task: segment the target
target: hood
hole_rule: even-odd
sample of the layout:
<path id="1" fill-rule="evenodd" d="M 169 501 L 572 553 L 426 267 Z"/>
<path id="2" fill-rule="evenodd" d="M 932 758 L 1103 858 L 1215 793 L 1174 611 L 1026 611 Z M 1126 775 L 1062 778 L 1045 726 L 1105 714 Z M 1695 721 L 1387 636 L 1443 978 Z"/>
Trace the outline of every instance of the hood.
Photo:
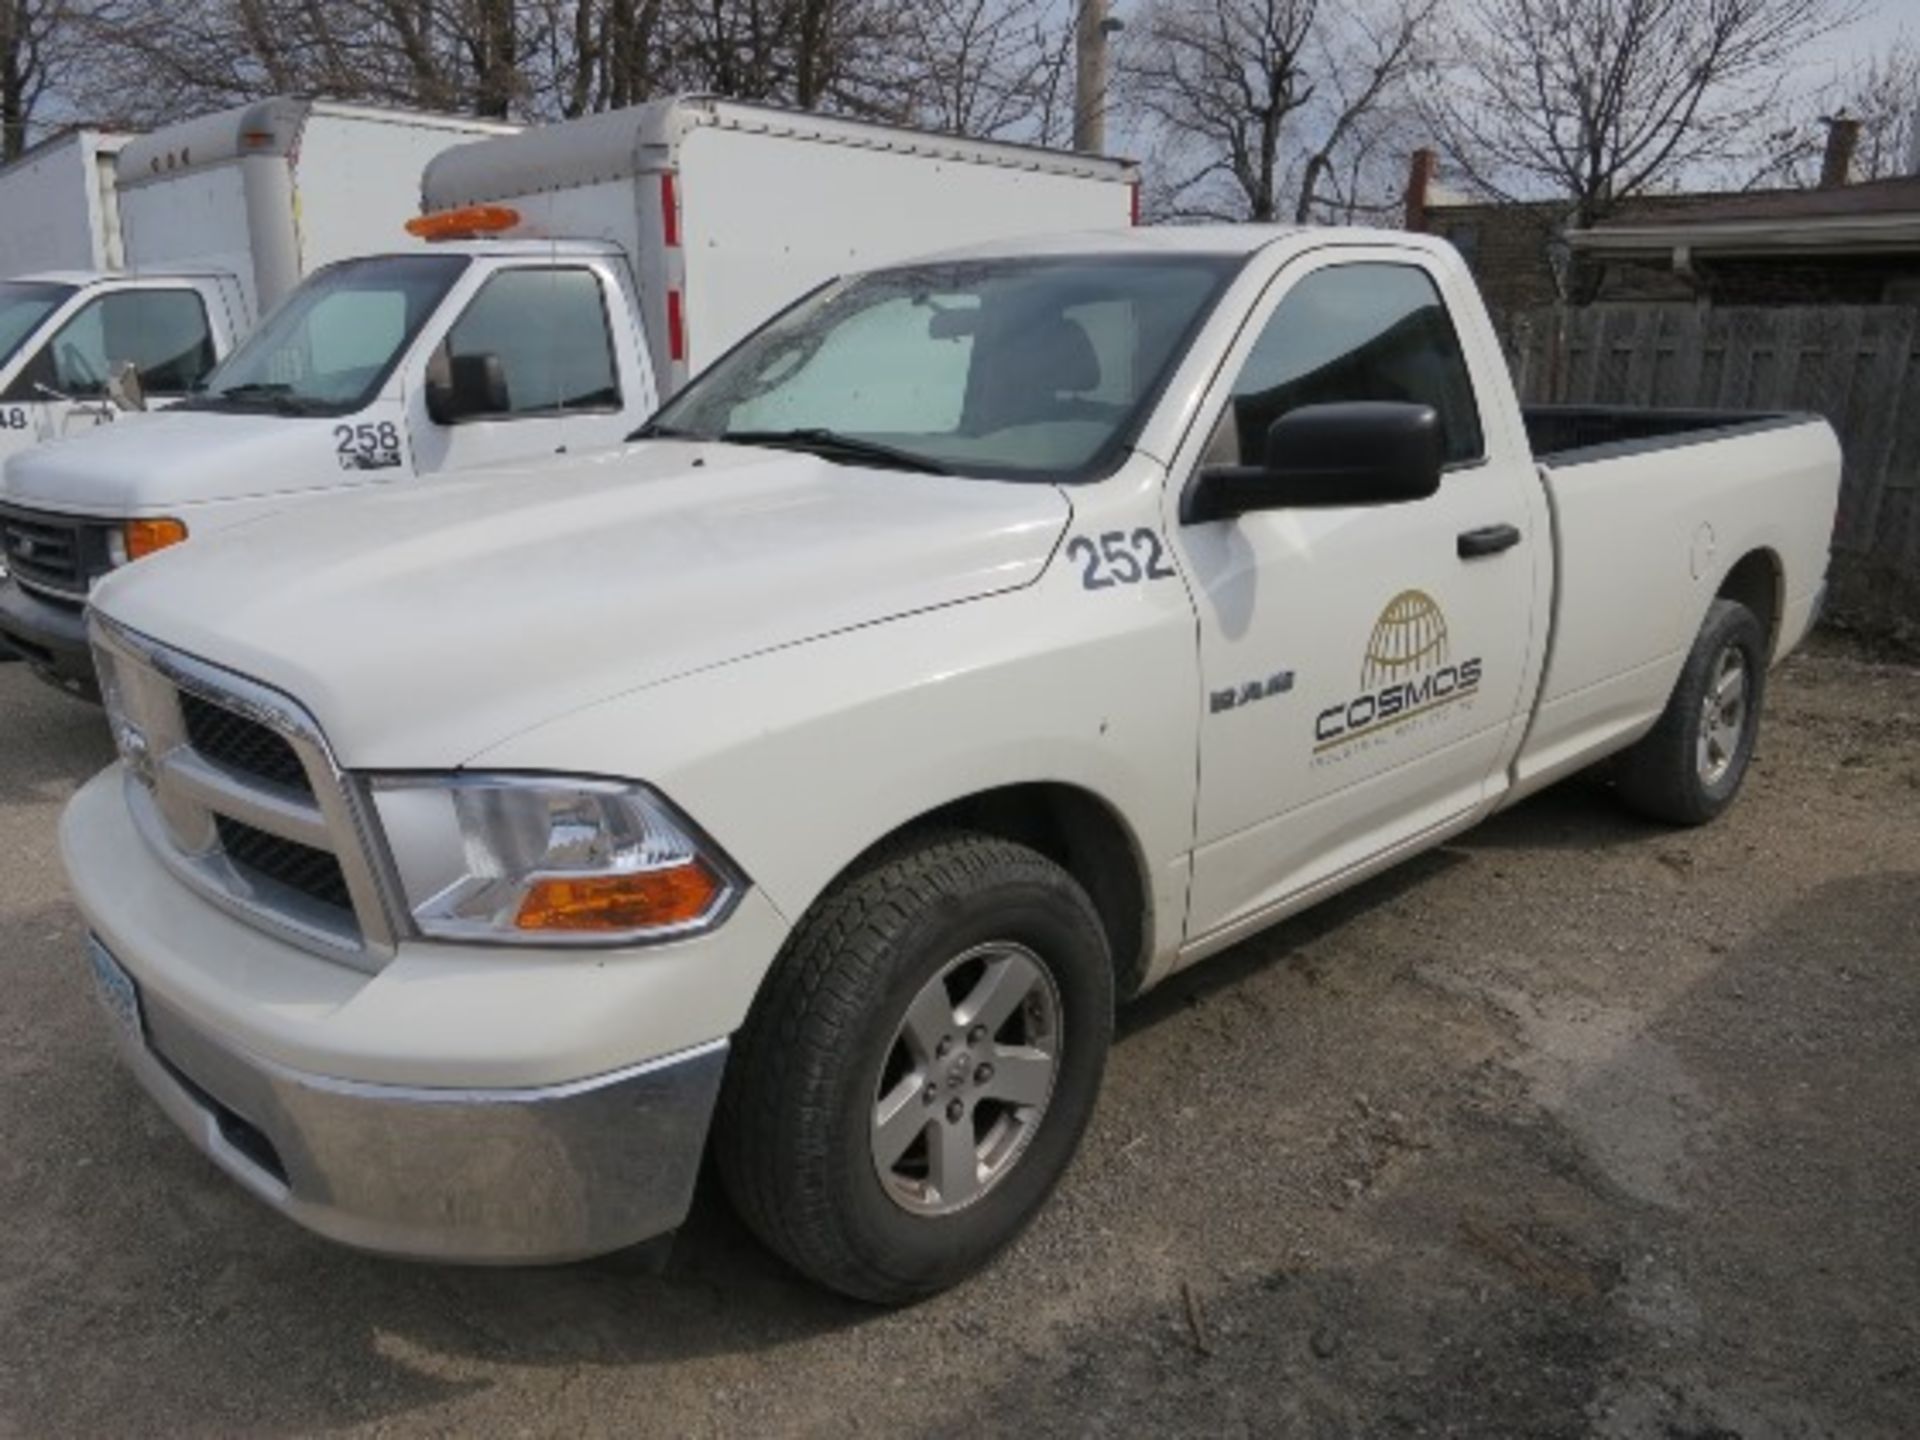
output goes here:
<path id="1" fill-rule="evenodd" d="M 124 417 L 86 433 L 36 447 L 6 464 L 3 492 L 7 499 L 37 507 L 115 519 L 161 512 L 175 515 L 197 504 L 313 489 L 321 470 L 297 460 L 309 454 L 331 464 L 336 420 L 251 413 L 170 410 Z M 323 484 L 337 490 L 346 477 L 328 473 Z"/>
<path id="2" fill-rule="evenodd" d="M 622 692 L 847 628 L 1025 586 L 1043 571 L 1072 511 L 1058 488 L 833 465 L 803 453 L 655 441 L 619 451 L 339 497 L 242 525 L 124 568 L 101 585 L 93 601 L 108 616 L 155 639 L 285 690 L 313 711 L 344 764 L 360 768 L 448 767 L 524 730 Z"/>

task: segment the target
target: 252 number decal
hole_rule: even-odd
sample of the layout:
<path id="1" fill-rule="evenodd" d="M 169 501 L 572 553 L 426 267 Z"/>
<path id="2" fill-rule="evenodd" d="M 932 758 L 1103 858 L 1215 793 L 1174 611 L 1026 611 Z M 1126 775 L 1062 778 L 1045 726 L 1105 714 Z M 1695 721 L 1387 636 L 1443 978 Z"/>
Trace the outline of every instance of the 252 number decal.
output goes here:
<path id="1" fill-rule="evenodd" d="M 1175 577 L 1176 572 L 1165 556 L 1163 540 L 1158 533 L 1146 526 L 1130 532 L 1112 531 L 1101 534 L 1097 542 L 1091 537 L 1077 536 L 1067 541 L 1066 552 L 1082 569 L 1081 579 L 1084 589 L 1095 590 Z"/>
<path id="2" fill-rule="evenodd" d="M 401 463 L 400 442 L 397 425 L 391 421 L 377 424 L 337 425 L 332 431 L 340 468 L 347 470 L 373 470 L 398 467 Z"/>

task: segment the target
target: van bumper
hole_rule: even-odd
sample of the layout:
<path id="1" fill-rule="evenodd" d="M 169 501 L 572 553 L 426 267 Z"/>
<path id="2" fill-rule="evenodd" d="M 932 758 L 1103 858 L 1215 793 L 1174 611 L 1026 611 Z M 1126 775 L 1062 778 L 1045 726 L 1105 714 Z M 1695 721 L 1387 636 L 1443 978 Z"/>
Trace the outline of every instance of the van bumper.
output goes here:
<path id="1" fill-rule="evenodd" d="M 84 606 L 53 601 L 25 589 L 14 578 L 0 579 L 0 652 L 11 650 L 27 663 L 36 675 L 61 689 L 98 704 L 100 698 L 86 631 Z"/>

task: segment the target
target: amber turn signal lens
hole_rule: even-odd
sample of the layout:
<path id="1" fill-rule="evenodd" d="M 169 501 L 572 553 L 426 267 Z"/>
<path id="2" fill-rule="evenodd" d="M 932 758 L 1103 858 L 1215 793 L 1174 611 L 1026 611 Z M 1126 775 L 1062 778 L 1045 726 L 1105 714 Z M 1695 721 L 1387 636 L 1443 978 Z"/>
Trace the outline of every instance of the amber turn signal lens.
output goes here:
<path id="1" fill-rule="evenodd" d="M 695 861 L 669 868 L 615 875 L 542 879 L 532 883 L 515 917 L 515 927 L 521 931 L 620 932 L 668 928 L 705 919 L 722 892 L 722 881 L 702 863 Z"/>
<path id="2" fill-rule="evenodd" d="M 138 520 L 127 522 L 124 529 L 125 552 L 128 561 L 136 560 L 185 541 L 188 535 L 187 526 L 177 519 L 160 519 Z"/>

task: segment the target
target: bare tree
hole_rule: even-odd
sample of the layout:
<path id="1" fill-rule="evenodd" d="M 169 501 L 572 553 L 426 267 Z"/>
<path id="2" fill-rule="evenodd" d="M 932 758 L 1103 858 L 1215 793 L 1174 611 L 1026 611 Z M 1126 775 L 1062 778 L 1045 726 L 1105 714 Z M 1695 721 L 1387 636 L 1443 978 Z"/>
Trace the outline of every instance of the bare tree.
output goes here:
<path id="1" fill-rule="evenodd" d="M 1144 13 L 1122 54 L 1120 87 L 1123 103 L 1150 138 L 1161 177 L 1153 187 L 1153 208 L 1171 218 L 1272 221 L 1287 213 L 1302 221 L 1331 213 L 1348 214 L 1365 203 L 1356 189 L 1369 166 L 1355 163 L 1414 65 L 1436 0 L 1375 0 L 1341 4 L 1334 0 L 1156 0 Z"/>
<path id="2" fill-rule="evenodd" d="M 0 0 L 0 162 L 10 161 L 25 151 L 48 98 L 60 89 L 83 56 L 78 35 L 95 8 L 83 0 Z"/>
<path id="3" fill-rule="evenodd" d="M 630 105 L 675 91 L 690 90 L 1045 142 L 1059 138 L 1070 106 L 1068 24 L 1054 0 L 172 0 L 162 16 L 150 0 L 0 0 L 0 15 L 90 7 L 86 63 L 63 82 L 68 96 L 93 112 L 148 126 L 278 93 L 297 93 L 538 121 Z"/>
<path id="4" fill-rule="evenodd" d="M 1011 136 L 1038 143 L 1059 143 L 1070 122 L 1071 30 L 1046 0 L 926 0 L 900 7 L 900 86 L 908 99 L 909 118 L 932 128 L 985 138 Z"/>
<path id="5" fill-rule="evenodd" d="M 1379 140 L 1393 128 L 1376 122 L 1417 59 L 1419 46 L 1437 7 L 1438 0 L 1414 0 L 1396 9 L 1375 14 L 1357 13 L 1346 31 L 1326 45 L 1325 86 L 1331 98 L 1330 116 L 1306 158 L 1294 215 L 1297 224 L 1310 221 L 1324 202 L 1320 193 L 1324 184 L 1334 188 L 1330 203 L 1349 212 L 1360 203 L 1356 185 Z M 1336 168 L 1345 153 L 1349 184 L 1342 190 Z"/>
<path id="6" fill-rule="evenodd" d="M 1752 159 L 1778 110 L 1795 55 L 1807 42 L 1852 18 L 1852 8 L 1835 0 L 1470 0 L 1454 53 L 1435 66 L 1424 88 L 1428 116 L 1453 165 L 1479 189 L 1501 199 L 1564 197 L 1570 223 L 1583 228 L 1603 219 L 1625 201 L 1735 161 Z"/>
<path id="7" fill-rule="evenodd" d="M 1156 186 L 1161 203 L 1177 218 L 1274 220 L 1279 215 L 1282 129 L 1313 95 L 1312 81 L 1303 68 L 1306 46 L 1319 12 L 1319 0 L 1161 0 L 1147 10 L 1122 62 L 1121 90 L 1126 100 L 1162 137 L 1162 159 L 1174 159 L 1186 149 L 1194 158 Z M 1231 195 L 1210 183 L 1220 177 L 1231 181 Z"/>

